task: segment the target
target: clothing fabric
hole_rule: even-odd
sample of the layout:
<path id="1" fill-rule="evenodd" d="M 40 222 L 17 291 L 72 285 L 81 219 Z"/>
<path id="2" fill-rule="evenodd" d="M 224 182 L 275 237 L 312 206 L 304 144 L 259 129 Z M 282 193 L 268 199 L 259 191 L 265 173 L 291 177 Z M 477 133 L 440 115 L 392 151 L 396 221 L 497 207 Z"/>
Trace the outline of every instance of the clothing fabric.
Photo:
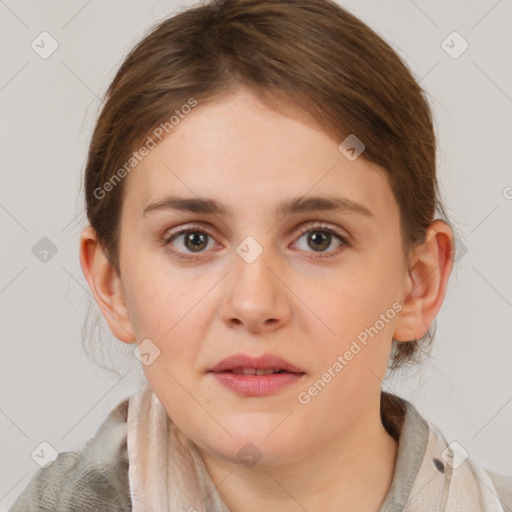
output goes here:
<path id="1" fill-rule="evenodd" d="M 210 477 L 193 443 L 177 428 L 152 390 L 147 385 L 117 405 L 80 452 L 63 452 L 49 466 L 38 471 L 8 512 L 58 511 L 63 512 L 126 512 L 180 511 L 189 512 L 229 512 Z M 436 426 L 424 419 L 410 402 L 393 394 L 382 392 L 381 417 L 386 430 L 399 442 L 393 480 L 379 512 L 456 512 L 512 512 L 512 476 L 501 475 L 479 465 L 469 458 L 462 447 L 456 443 L 448 443 Z"/>

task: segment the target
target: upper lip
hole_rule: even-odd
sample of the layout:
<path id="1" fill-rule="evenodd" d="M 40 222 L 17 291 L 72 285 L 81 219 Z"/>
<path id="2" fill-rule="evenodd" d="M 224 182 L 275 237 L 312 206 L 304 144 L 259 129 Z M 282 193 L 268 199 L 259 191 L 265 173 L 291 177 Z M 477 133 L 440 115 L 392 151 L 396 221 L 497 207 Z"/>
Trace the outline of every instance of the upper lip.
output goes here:
<path id="1" fill-rule="evenodd" d="M 305 373 L 303 370 L 287 361 L 281 357 L 271 354 L 267 354 L 259 356 L 252 356 L 247 354 L 239 353 L 230 356 L 222 360 L 208 371 L 212 372 L 221 372 L 238 368 L 244 368 L 265 369 L 272 368 L 278 370 L 284 370 L 293 373 Z"/>

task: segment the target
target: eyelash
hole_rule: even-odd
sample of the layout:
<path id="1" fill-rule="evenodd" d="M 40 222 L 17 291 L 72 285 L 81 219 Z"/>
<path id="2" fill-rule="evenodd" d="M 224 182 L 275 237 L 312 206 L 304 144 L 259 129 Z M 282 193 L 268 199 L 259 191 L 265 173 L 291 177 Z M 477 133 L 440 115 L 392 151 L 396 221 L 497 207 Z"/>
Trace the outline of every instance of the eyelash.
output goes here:
<path id="1" fill-rule="evenodd" d="M 348 240 L 334 229 L 326 225 L 320 224 L 301 226 L 299 239 L 306 233 L 313 231 L 325 232 L 338 238 L 342 243 L 332 254 L 318 253 L 312 253 L 312 259 L 319 259 L 331 257 L 337 255 L 344 246 L 348 247 L 352 245 Z M 182 234 L 192 232 L 198 232 L 206 235 L 213 239 L 215 238 L 204 227 L 197 225 L 190 225 L 175 232 L 163 238 L 163 243 L 167 246 L 177 237 Z M 178 257 L 184 259 L 196 259 L 198 256 L 189 256 L 180 251 L 168 248 L 168 250 Z M 200 256 L 201 252 L 196 254 Z"/>

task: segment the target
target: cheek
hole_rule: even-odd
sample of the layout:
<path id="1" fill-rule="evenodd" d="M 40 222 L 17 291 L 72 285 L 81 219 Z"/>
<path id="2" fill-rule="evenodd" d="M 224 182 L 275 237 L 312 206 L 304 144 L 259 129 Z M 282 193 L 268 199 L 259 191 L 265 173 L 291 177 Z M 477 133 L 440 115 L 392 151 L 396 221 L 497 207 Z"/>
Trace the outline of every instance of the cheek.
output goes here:
<path id="1" fill-rule="evenodd" d="M 307 340 L 314 340 L 315 374 L 313 382 L 330 369 L 337 377 L 330 380 L 328 393 L 322 392 L 322 397 L 317 403 L 333 401 L 341 407 L 351 404 L 359 396 L 372 393 L 378 389 L 387 367 L 391 350 L 392 337 L 400 305 L 398 301 L 400 285 L 399 273 L 396 267 L 386 267 L 373 256 L 351 267 L 351 272 L 341 271 L 324 282 L 324 287 L 316 287 L 298 292 L 309 298 L 307 304 L 316 315 L 306 312 L 309 319 L 305 343 L 311 345 Z M 311 354 L 311 346 L 305 346 L 305 353 Z M 345 397 L 340 402 L 340 393 Z M 325 381 L 331 377 L 326 374 Z"/>
<path id="2" fill-rule="evenodd" d="M 308 315 L 311 319 L 311 327 L 318 335 L 321 331 L 327 341 L 332 340 L 335 344 L 337 339 L 342 341 L 355 337 L 367 327 L 373 324 L 393 306 L 399 296 L 400 289 L 398 276 L 393 274 L 393 270 L 379 266 L 378 262 L 365 264 L 359 268 L 351 267 L 350 272 L 341 269 L 338 273 L 333 273 L 322 284 L 316 283 L 313 289 L 308 281 L 302 290 L 298 291 L 297 295 L 307 297 L 306 305 L 311 311 Z"/>
<path id="3" fill-rule="evenodd" d="M 214 313 L 214 309 L 206 310 L 210 302 L 206 295 L 212 284 L 203 276 L 196 279 L 174 273 L 170 274 L 168 270 L 161 271 L 152 264 L 151 269 L 132 274 L 130 284 L 131 297 L 130 308 L 130 317 L 134 319 L 137 340 L 149 339 L 158 348 L 159 356 L 152 365 L 143 368 L 151 386 L 160 387 L 154 381 L 164 380 L 166 388 L 174 389 L 176 382 L 172 379 L 171 374 L 184 385 L 193 381 L 197 369 L 197 362 L 204 340 L 208 338 L 209 321 Z"/>
<path id="4" fill-rule="evenodd" d="M 191 280 L 185 280 L 171 265 L 167 265 L 162 261 L 159 254 L 157 259 L 148 251 L 143 251 L 134 247 L 126 247 L 127 253 L 125 260 L 125 265 L 126 276 L 123 280 L 127 294 L 127 305 L 132 323 L 136 328 L 137 339 L 148 339 L 163 340 L 171 335 L 178 324 L 180 318 L 184 317 L 193 306 L 194 297 L 189 284 Z"/>

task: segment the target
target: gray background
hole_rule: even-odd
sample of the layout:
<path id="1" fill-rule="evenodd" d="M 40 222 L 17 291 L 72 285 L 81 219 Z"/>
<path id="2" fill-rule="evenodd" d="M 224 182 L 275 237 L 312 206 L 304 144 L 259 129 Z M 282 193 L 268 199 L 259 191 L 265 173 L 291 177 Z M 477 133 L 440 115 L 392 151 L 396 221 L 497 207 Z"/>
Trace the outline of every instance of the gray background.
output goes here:
<path id="1" fill-rule="evenodd" d="M 79 187 L 93 123 L 101 105 L 99 100 L 126 52 L 154 22 L 192 3 L 136 1 L 34 1 L 0 0 L 1 73 L 0 78 L 1 182 L 0 195 L 1 249 L 0 280 L 1 348 L 0 393 L 0 511 L 5 511 L 39 468 L 29 454 L 45 440 L 59 451 L 78 450 L 91 437 L 107 414 L 119 401 L 131 394 L 142 374 L 137 360 L 131 353 L 134 348 L 112 338 L 101 316 L 98 330 L 91 333 L 98 348 L 103 345 L 120 373 L 109 373 L 92 364 L 82 349 L 81 332 L 91 297 L 78 260 L 78 235 L 85 224 Z M 511 1 L 356 0 L 339 2 L 367 22 L 396 49 L 428 91 L 435 115 L 439 141 L 439 175 L 448 212 L 458 231 L 463 255 L 454 268 L 443 308 L 438 316 L 435 348 L 423 367 L 396 375 L 383 386 L 409 400 L 452 441 L 460 443 L 474 460 L 499 472 L 512 474 L 512 360 L 511 211 L 512 207 L 511 144 L 512 63 Z M 43 30 L 49 32 L 60 46 L 51 56 L 44 60 L 30 46 Z M 443 40 L 455 30 L 470 44 L 467 50 L 455 60 L 442 47 Z M 58 251 L 42 263 L 31 250 L 43 236 L 50 239 Z"/>

